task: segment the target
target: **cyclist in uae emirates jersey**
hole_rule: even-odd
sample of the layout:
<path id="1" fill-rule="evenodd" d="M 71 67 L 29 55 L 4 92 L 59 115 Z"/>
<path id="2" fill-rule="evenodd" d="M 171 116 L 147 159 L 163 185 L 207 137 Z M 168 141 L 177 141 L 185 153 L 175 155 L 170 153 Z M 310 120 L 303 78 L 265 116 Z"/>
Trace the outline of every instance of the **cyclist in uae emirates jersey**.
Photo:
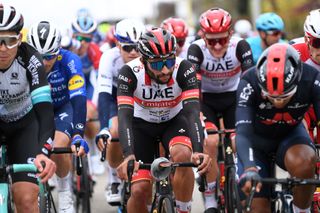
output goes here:
<path id="1" fill-rule="evenodd" d="M 89 151 L 87 143 L 83 138 L 85 122 L 86 122 L 86 97 L 85 82 L 80 59 L 77 55 L 69 51 L 60 48 L 61 37 L 60 32 L 53 24 L 46 21 L 40 21 L 31 27 L 28 34 L 28 43 L 34 47 L 42 55 L 46 73 L 47 73 L 47 78 L 51 88 L 51 95 L 53 100 L 56 129 L 53 147 L 70 147 L 71 143 L 75 154 L 81 156 Z M 59 202 L 59 212 L 70 213 L 74 212 L 72 184 L 72 162 L 69 154 L 63 155 L 53 155 L 52 158 L 57 164 L 57 186 Z M 79 143 L 80 149 L 77 154 L 74 145 Z"/>
<path id="2" fill-rule="evenodd" d="M 258 61 L 257 67 L 253 68 L 246 72 L 240 82 L 237 94 L 236 127 L 236 140 L 238 159 L 238 173 L 240 177 L 240 187 L 246 195 L 251 190 L 251 181 L 256 180 L 259 182 L 260 177 L 269 177 L 272 173 L 271 163 L 274 158 L 275 163 L 283 169 L 289 172 L 290 176 L 300 178 L 314 178 L 315 173 L 316 155 L 315 148 L 313 143 L 302 123 L 305 113 L 313 103 L 318 122 L 320 117 L 320 72 L 309 65 L 301 62 L 298 52 L 290 45 L 277 43 L 265 50 Z M 301 186 L 297 186 L 293 188 L 293 204 L 294 212 L 310 212 L 310 207 L 315 186 L 306 185 Z M 270 204 L 271 186 L 261 186 L 259 183 L 252 204 L 252 212 L 271 212 Z"/>
<path id="3" fill-rule="evenodd" d="M 6 142 L 8 161 L 10 164 L 17 163 L 34 163 L 40 171 L 39 175 L 45 183 L 54 173 L 56 168 L 55 163 L 48 158 L 48 149 L 53 140 L 54 132 L 54 118 L 50 88 L 47 81 L 41 56 L 29 45 L 22 41 L 22 36 L 21 32 L 24 22 L 23 16 L 14 7 L 0 3 L 0 133 L 1 143 Z M 19 173 L 12 176 L 12 189 L 13 198 L 17 212 L 39 212 L 38 201 L 38 196 L 39 190 L 36 173 Z M 41 161 L 45 163 L 45 168 L 41 165 Z"/>
<path id="4" fill-rule="evenodd" d="M 151 163 L 154 158 L 154 147 L 158 137 L 173 161 L 187 162 L 191 160 L 195 163 L 199 163 L 199 158 L 203 157 L 204 161 L 198 168 L 200 173 L 205 173 L 210 166 L 211 159 L 207 155 L 202 153 L 203 132 L 199 116 L 199 91 L 195 71 L 191 63 L 175 56 L 176 43 L 175 38 L 170 32 L 160 28 L 155 28 L 142 35 L 139 41 L 138 49 L 142 56 L 133 60 L 121 68 L 118 77 L 118 90 L 117 94 L 119 123 L 119 137 L 125 159 L 117 169 L 120 178 L 127 179 L 127 164 L 130 159 L 140 160 L 146 163 Z M 132 178 L 131 196 L 128 202 L 128 212 L 148 212 L 147 205 L 152 192 L 152 178 L 148 170 L 138 170 Z M 176 168 L 173 181 L 177 212 L 191 212 L 191 201 L 194 184 L 194 176 L 191 168 Z"/>
<path id="5" fill-rule="evenodd" d="M 251 50 L 247 42 L 240 38 L 232 36 L 232 19 L 230 14 L 226 11 L 220 8 L 212 8 L 203 13 L 200 17 L 200 27 L 203 34 L 203 38 L 196 41 L 191 44 L 188 50 L 187 59 L 195 65 L 196 71 L 200 74 L 201 80 L 201 91 L 202 95 L 201 104 L 201 110 L 205 117 L 205 123 L 206 129 L 216 129 L 219 124 L 219 119 L 218 114 L 222 115 L 224 128 L 229 129 L 234 129 L 235 125 L 236 92 L 241 74 L 254 65 Z M 211 156 L 213 163 L 213 167 L 207 177 L 208 184 L 208 188 L 205 194 L 205 207 L 208 212 L 216 212 L 217 204 L 214 192 L 218 170 L 217 159 L 218 135 L 209 135 L 204 144 L 205 150 Z"/>

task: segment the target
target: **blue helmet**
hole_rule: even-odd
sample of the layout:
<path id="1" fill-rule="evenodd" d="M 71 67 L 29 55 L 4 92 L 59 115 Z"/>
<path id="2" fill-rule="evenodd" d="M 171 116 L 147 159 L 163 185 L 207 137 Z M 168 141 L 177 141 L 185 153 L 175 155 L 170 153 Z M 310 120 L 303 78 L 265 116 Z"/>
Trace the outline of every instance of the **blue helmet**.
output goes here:
<path id="1" fill-rule="evenodd" d="M 265 13 L 260 15 L 257 19 L 256 22 L 256 26 L 257 30 L 261 31 L 276 30 L 283 31 L 284 27 L 284 23 L 281 17 L 276 14 L 272 12 L 268 12 L 270 13 Z"/>
<path id="2" fill-rule="evenodd" d="M 72 28 L 75 33 L 91 34 L 95 32 L 97 28 L 97 23 L 92 17 L 88 16 L 78 16 L 72 23 Z"/>

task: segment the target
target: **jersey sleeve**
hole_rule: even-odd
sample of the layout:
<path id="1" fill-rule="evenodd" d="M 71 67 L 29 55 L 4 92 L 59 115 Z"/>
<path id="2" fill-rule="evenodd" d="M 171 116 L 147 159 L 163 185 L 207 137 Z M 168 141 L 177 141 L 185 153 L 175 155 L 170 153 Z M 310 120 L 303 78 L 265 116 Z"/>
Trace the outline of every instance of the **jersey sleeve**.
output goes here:
<path id="1" fill-rule="evenodd" d="M 241 65 L 241 69 L 243 73 L 244 72 L 250 68 L 254 66 L 252 51 L 250 46 L 246 40 L 240 40 L 237 45 L 236 50 L 236 56 L 239 61 Z"/>
<path id="2" fill-rule="evenodd" d="M 99 48 L 96 44 L 91 42 L 89 46 L 88 52 L 88 56 L 92 63 L 95 70 L 98 71 L 99 67 L 100 57 L 101 59 L 102 53 Z"/>
<path id="3" fill-rule="evenodd" d="M 191 44 L 188 49 L 187 54 L 187 60 L 192 63 L 195 67 L 196 71 L 198 72 L 200 71 L 200 67 L 203 61 L 204 56 L 200 48 L 197 44 Z"/>
<path id="4" fill-rule="evenodd" d="M 253 134 L 254 114 L 255 113 L 253 105 L 254 100 L 255 92 L 251 84 L 246 79 L 241 79 L 238 88 L 237 92 L 236 113 L 236 142 L 237 152 L 240 160 L 243 164 L 245 168 L 251 167 L 255 167 L 255 162 L 253 158 L 253 151 L 252 146 L 251 135 Z"/>
<path id="5" fill-rule="evenodd" d="M 100 126 L 101 129 L 109 126 L 108 125 L 108 124 L 110 116 L 110 112 L 109 107 L 111 103 L 112 99 L 113 77 L 113 73 L 111 69 L 113 68 L 112 64 L 112 60 L 110 60 L 110 53 L 112 53 L 108 51 L 104 53 L 103 52 L 102 58 L 101 56 L 98 74 L 97 87 L 96 87 L 98 95 L 98 112 L 99 116 Z"/>
<path id="6" fill-rule="evenodd" d="M 318 129 L 320 126 L 320 74 L 318 70 L 317 73 L 315 77 L 312 89 L 312 102 L 315 114 L 316 115 L 317 125 Z M 314 68 L 309 66 L 308 68 L 310 68 L 314 69 Z M 308 71 L 307 69 L 306 71 Z"/>
<path id="7" fill-rule="evenodd" d="M 73 135 L 77 135 L 78 134 L 82 136 L 83 136 L 86 119 L 86 88 L 84 75 L 82 71 L 82 66 L 80 58 L 75 54 L 70 52 L 68 56 L 68 60 L 67 60 L 65 68 L 69 74 L 68 87 L 71 102 L 73 110 Z"/>
<path id="8" fill-rule="evenodd" d="M 191 141 L 193 146 L 193 150 L 196 152 L 203 152 L 203 130 L 200 119 L 200 112 L 199 95 L 200 91 L 199 91 L 195 68 L 189 61 L 183 60 L 180 64 L 177 75 L 177 79 L 178 83 L 182 90 L 182 94 L 183 106 L 182 112 L 188 121 L 190 125 L 188 125 L 189 129 L 188 130 Z"/>
<path id="9" fill-rule="evenodd" d="M 128 65 L 124 65 L 119 71 L 118 80 L 117 100 L 118 108 L 118 112 L 119 128 L 118 126 L 119 134 L 119 139 L 122 146 L 124 156 L 126 157 L 134 153 L 133 147 L 134 141 L 132 126 L 133 117 L 134 111 L 134 96 L 133 98 L 135 87 L 136 89 L 137 80 L 132 70 Z"/>

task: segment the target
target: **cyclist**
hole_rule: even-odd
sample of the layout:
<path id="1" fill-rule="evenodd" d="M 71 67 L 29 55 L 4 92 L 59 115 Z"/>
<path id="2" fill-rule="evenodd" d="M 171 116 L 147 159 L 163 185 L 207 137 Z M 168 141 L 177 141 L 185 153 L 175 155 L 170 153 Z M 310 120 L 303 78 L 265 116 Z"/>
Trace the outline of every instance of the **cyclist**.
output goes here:
<path id="1" fill-rule="evenodd" d="M 55 134 L 54 147 L 69 147 L 71 142 L 74 153 L 80 156 L 88 152 L 88 147 L 87 143 L 83 138 L 84 128 L 86 120 L 86 93 L 84 76 L 82 72 L 80 58 L 75 54 L 69 51 L 60 48 L 61 36 L 58 28 L 46 21 L 40 21 L 31 27 L 28 34 L 28 43 L 32 46 L 42 55 L 46 73 L 47 73 L 47 78 L 51 88 L 51 95 L 53 100 L 56 129 Z M 71 172 L 72 166 L 70 155 L 66 154 L 64 155 L 53 155 L 52 158 L 56 163 L 57 167 L 57 180 L 59 204 L 59 212 L 75 212 L 73 205 L 72 178 Z M 73 144 L 80 143 L 80 149 L 78 154 Z"/>
<path id="2" fill-rule="evenodd" d="M 36 165 L 40 172 L 37 176 L 42 177 L 42 182 L 46 182 L 54 173 L 56 168 L 55 163 L 47 157 L 49 153 L 48 150 L 53 139 L 54 133 L 54 120 L 52 102 L 50 95 L 50 88 L 46 79 L 44 68 L 41 57 L 31 46 L 26 43 L 21 41 L 22 37 L 21 30 L 24 24 L 24 19 L 20 12 L 13 7 L 5 4 L 0 4 L 0 76 L 0 138 L 6 138 L 8 149 L 8 157 L 9 163 L 28 163 L 32 162 Z M 39 189 L 37 183 L 37 178 L 35 174 L 27 173 L 19 173 L 12 176 L 13 183 L 11 188 L 15 205 L 17 212 L 39 212 L 38 203 L 38 197 Z M 40 162 L 44 162 L 46 165 L 44 169 Z"/>
<path id="3" fill-rule="evenodd" d="M 206 129 L 216 129 L 219 124 L 219 119 L 216 115 L 221 114 L 223 119 L 224 128 L 229 129 L 234 129 L 235 121 L 236 90 L 239 82 L 241 73 L 253 66 L 253 61 L 250 47 L 246 41 L 240 38 L 232 36 L 232 19 L 230 14 L 226 11 L 220 8 L 212 8 L 203 13 L 200 17 L 200 27 L 203 34 L 202 39 L 196 41 L 191 44 L 188 50 L 188 60 L 194 64 L 198 73 L 201 74 L 201 89 L 202 93 L 201 110 L 206 118 L 205 123 Z M 217 156 L 217 150 L 219 139 L 217 135 L 209 135 L 204 144 L 205 151 L 209 154 L 212 159 L 212 163 L 213 167 L 207 176 L 208 188 L 205 194 L 205 207 L 208 212 L 214 212 L 217 204 L 214 192 L 218 173 Z"/>
<path id="4" fill-rule="evenodd" d="M 140 55 L 137 49 L 138 41 L 140 37 L 145 30 L 144 24 L 140 21 L 132 19 L 124 19 L 116 24 L 115 32 L 115 36 L 117 39 L 117 46 L 103 53 L 100 62 L 98 76 L 98 82 L 97 91 L 99 95 L 98 104 L 99 117 L 101 130 L 96 138 L 98 147 L 101 151 L 106 148 L 103 144 L 102 135 L 107 136 L 111 133 L 112 138 L 118 138 L 118 114 L 116 97 L 117 89 L 117 79 L 119 71 L 123 65 L 140 56 Z M 119 142 L 113 142 L 108 144 L 107 155 L 109 171 L 108 174 L 108 184 L 106 188 L 106 201 L 112 205 L 120 204 L 121 199 L 121 190 L 122 186 L 121 181 L 117 176 L 116 169 L 123 160 L 121 147 Z"/>
<path id="5" fill-rule="evenodd" d="M 155 28 L 142 35 L 139 41 L 138 50 L 142 56 L 133 60 L 121 68 L 118 77 L 118 89 L 117 93 L 119 124 L 119 137 L 125 159 L 117 169 L 118 174 L 121 179 L 127 179 L 127 162 L 132 159 L 150 164 L 154 158 L 154 148 L 158 138 L 160 139 L 173 161 L 190 161 L 191 158 L 194 163 L 199 163 L 199 158 L 203 157 L 204 161 L 198 168 L 200 173 L 205 173 L 210 166 L 210 159 L 207 155 L 202 153 L 202 142 L 203 138 L 202 129 L 199 117 L 199 92 L 196 77 L 196 73 L 191 63 L 175 56 L 176 43 L 175 38 L 170 32 L 160 28 Z M 145 170 L 139 170 L 132 178 L 131 196 L 128 202 L 128 212 L 148 212 L 147 204 L 151 195 L 152 185 L 150 172 Z M 177 212 L 189 212 L 191 208 L 191 201 L 194 184 L 194 176 L 191 168 L 177 168 L 173 178 L 173 190 L 175 195 Z"/>
<path id="6" fill-rule="evenodd" d="M 293 46 L 300 54 L 300 59 L 304 62 L 312 66 L 318 70 L 320 70 L 320 31 L 320 25 L 319 21 L 320 15 L 320 10 L 318 9 L 316 10 L 311 10 L 307 17 L 304 24 L 304 28 L 305 36 L 300 38 L 295 39 L 291 42 Z M 305 115 L 305 119 L 311 138 L 315 140 L 318 143 L 320 143 L 320 130 L 317 126 L 315 113 L 312 106 Z M 314 130 L 316 127 L 317 133 L 315 137 Z"/>
<path id="7" fill-rule="evenodd" d="M 301 122 L 311 103 L 315 106 L 316 115 L 320 115 L 319 107 L 320 101 L 320 75 L 318 71 L 307 64 L 301 62 L 298 53 L 290 44 L 278 43 L 271 46 L 264 51 L 259 60 L 256 68 L 250 69 L 243 77 L 240 82 L 237 94 L 236 127 L 237 136 L 236 141 L 238 157 L 238 173 L 240 175 L 240 185 L 244 193 L 248 194 L 251 187 L 251 180 L 258 180 L 262 177 L 269 177 L 271 172 L 271 161 L 272 155 L 275 155 L 275 162 L 283 169 L 287 170 L 292 177 L 303 178 L 313 178 L 315 173 L 315 168 L 316 158 L 315 149 L 311 139 Z M 310 207 L 314 190 L 314 186 L 297 186 L 293 188 L 293 202 L 294 212 L 310 212 Z M 257 191 L 253 200 L 252 207 L 252 212 L 270 212 L 270 188 L 266 186 L 261 188 L 261 184 L 258 184 Z"/>
<path id="8" fill-rule="evenodd" d="M 100 58 L 102 54 L 100 50 L 99 51 L 99 46 L 92 41 L 93 38 L 97 29 L 97 23 L 95 19 L 90 16 L 83 16 L 79 15 L 72 23 L 73 37 L 81 43 L 79 50 L 74 51 L 79 55 L 82 63 L 82 69 L 85 76 L 86 83 L 87 99 L 87 120 L 98 118 L 97 107 L 97 101 L 98 97 L 94 95 L 94 88 L 97 83 L 97 80 L 99 65 Z M 90 157 L 92 169 L 93 174 L 102 174 L 104 171 L 104 165 L 100 162 L 98 154 L 94 152 L 96 146 L 92 146 L 90 150 L 90 154 L 92 154 Z M 99 124 L 96 122 L 86 122 L 85 134 L 86 138 L 89 142 L 89 146 L 90 145 L 94 144 L 94 140 L 96 135 L 99 131 Z"/>
<path id="9" fill-rule="evenodd" d="M 281 39 L 283 33 L 284 27 L 284 23 L 281 17 L 278 15 L 272 12 L 267 12 L 269 13 L 264 13 L 259 16 L 256 21 L 256 28 L 258 32 L 259 35 L 252 37 L 246 39 L 250 46 L 251 47 L 254 61 L 254 64 L 256 64 L 258 59 L 263 51 L 265 49 L 273 44 L 280 42 L 281 43 L 285 42 L 285 41 Z"/>
<path id="10" fill-rule="evenodd" d="M 180 18 L 169 17 L 162 22 L 161 25 L 162 28 L 167 30 L 171 32 L 176 38 L 177 46 L 176 55 L 179 57 L 186 59 L 188 47 L 189 46 L 186 42 L 186 39 L 188 35 L 188 27 L 184 20 Z"/>
<path id="11" fill-rule="evenodd" d="M 254 36 L 254 32 L 252 30 L 252 25 L 248 20 L 244 19 L 240 19 L 236 21 L 234 25 L 234 32 L 235 30 L 234 36 L 236 36 L 240 37 L 244 39 Z"/>

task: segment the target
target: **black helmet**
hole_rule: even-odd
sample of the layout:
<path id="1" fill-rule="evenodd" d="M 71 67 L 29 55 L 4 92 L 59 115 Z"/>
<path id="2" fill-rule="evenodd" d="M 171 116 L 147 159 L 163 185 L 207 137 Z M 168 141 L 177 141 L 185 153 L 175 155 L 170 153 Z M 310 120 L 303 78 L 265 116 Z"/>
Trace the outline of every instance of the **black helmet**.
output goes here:
<path id="1" fill-rule="evenodd" d="M 0 31 L 12 31 L 17 33 L 18 35 L 22 28 L 23 28 L 24 22 L 23 16 L 13 7 L 5 4 L 0 4 Z"/>
<path id="2" fill-rule="evenodd" d="M 272 96 L 276 96 L 285 95 L 292 91 L 300 81 L 302 70 L 301 66 L 301 62 L 299 54 L 291 45 L 282 43 L 276 43 L 265 50 L 260 57 L 257 64 L 256 74 L 258 81 L 259 85 L 264 92 Z"/>
<path id="3" fill-rule="evenodd" d="M 138 47 L 139 51 L 143 57 L 148 59 L 159 58 L 165 58 L 173 54 L 175 54 L 176 50 L 176 40 L 174 36 L 168 31 L 164 29 L 160 28 L 153 28 L 153 29 L 142 34 L 140 38 L 138 43 Z"/>

